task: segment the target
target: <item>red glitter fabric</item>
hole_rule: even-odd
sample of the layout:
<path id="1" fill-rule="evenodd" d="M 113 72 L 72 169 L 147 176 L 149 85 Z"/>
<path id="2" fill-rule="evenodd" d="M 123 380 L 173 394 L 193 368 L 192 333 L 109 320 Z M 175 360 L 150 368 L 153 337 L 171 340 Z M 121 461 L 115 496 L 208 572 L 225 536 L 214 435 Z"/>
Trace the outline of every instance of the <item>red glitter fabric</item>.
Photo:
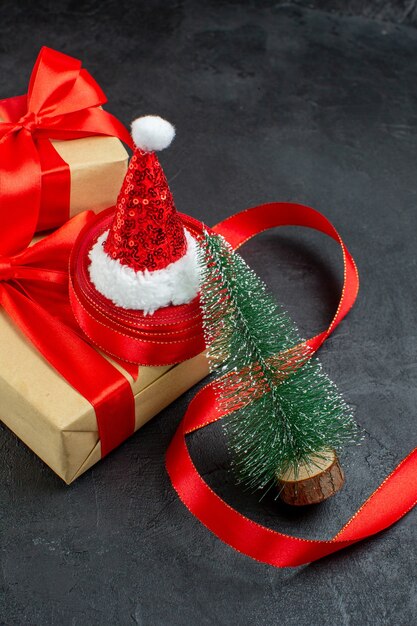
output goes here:
<path id="1" fill-rule="evenodd" d="M 117 200 L 115 216 L 106 241 L 103 248 L 109 256 L 138 271 L 148 270 L 152 271 L 162 269 L 180 258 L 186 253 L 187 245 L 182 221 L 176 211 L 172 195 L 162 168 L 154 152 L 147 153 L 137 148 L 131 159 L 127 173 Z"/>

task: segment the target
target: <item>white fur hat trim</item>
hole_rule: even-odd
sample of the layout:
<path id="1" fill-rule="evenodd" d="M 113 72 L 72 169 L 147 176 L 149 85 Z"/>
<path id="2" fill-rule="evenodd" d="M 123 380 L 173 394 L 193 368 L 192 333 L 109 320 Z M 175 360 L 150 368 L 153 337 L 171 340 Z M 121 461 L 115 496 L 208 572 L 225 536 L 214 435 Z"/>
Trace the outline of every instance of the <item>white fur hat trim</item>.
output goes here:
<path id="1" fill-rule="evenodd" d="M 146 270 L 136 272 L 128 266 L 121 264 L 119 260 L 111 258 L 102 248 L 108 234 L 107 230 L 97 240 L 89 253 L 90 263 L 89 269 L 90 279 L 98 291 L 118 306 L 127 309 L 143 310 L 144 314 L 153 314 L 157 309 L 171 305 L 177 305 L 189 303 L 197 294 L 199 290 L 199 275 L 197 255 L 197 242 L 185 228 L 187 247 L 186 254 L 163 269 L 152 271 Z"/>

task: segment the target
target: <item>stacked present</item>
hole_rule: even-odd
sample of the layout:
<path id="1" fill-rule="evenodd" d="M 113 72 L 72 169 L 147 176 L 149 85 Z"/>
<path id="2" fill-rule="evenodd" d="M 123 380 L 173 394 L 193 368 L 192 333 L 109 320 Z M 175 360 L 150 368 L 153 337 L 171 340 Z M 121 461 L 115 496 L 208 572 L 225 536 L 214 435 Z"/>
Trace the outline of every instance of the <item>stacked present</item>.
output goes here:
<path id="1" fill-rule="evenodd" d="M 142 367 L 117 358 L 104 357 L 95 344 L 82 334 L 73 316 L 68 293 L 68 267 L 71 250 L 81 230 L 94 221 L 94 214 L 114 206 L 127 170 L 128 155 L 122 143 L 133 148 L 130 134 L 118 120 L 101 108 L 106 99 L 101 89 L 77 59 L 43 47 L 33 70 L 27 95 L 9 98 L 0 102 L 0 192 L 1 214 L 0 253 L 0 320 L 2 343 L 0 354 L 0 419 L 14 432 L 68 484 L 206 374 L 207 366 L 204 358 L 199 356 L 173 368 L 174 361 Z M 38 232 L 62 227 L 46 235 Z"/>

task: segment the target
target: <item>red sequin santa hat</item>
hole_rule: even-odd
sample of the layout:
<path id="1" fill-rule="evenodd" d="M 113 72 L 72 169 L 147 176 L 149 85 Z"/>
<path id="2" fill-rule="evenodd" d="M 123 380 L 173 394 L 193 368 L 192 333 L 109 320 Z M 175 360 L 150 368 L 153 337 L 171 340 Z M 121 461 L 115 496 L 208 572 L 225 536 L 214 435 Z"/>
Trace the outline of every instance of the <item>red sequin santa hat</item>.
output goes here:
<path id="1" fill-rule="evenodd" d="M 155 152 L 166 148 L 173 140 L 175 131 L 172 125 L 156 116 L 149 116 L 135 120 L 132 125 L 132 136 L 136 147 L 115 206 L 107 209 L 96 216 L 91 215 L 75 241 L 70 258 L 69 296 L 75 318 L 90 342 L 108 354 L 126 363 L 154 366 L 170 365 L 189 359 L 202 352 L 206 348 L 199 298 L 199 241 L 207 227 L 193 217 L 177 213 L 168 184 Z"/>
<path id="2" fill-rule="evenodd" d="M 99 237 L 89 252 L 89 272 L 90 280 L 98 291 L 116 305 L 125 309 L 141 310 L 146 316 L 163 307 L 189 303 L 197 296 L 199 285 L 196 239 L 184 228 L 183 222 L 177 211 L 165 176 L 155 152 L 169 146 L 175 135 L 175 129 L 170 123 L 156 116 L 140 117 L 132 123 L 132 135 L 136 148 L 119 194 L 113 219 L 109 229 Z"/>

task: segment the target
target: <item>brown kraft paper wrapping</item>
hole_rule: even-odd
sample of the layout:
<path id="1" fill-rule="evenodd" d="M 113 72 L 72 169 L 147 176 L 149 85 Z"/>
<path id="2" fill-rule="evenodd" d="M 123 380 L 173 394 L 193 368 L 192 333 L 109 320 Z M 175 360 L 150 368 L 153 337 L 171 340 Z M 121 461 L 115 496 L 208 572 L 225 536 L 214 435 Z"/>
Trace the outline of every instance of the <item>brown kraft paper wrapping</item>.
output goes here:
<path id="1" fill-rule="evenodd" d="M 71 387 L 44 359 L 17 328 L 4 312 L 0 310 L 0 335 L 2 339 L 2 348 L 0 352 L 0 419 L 59 476 L 69 484 L 102 458 L 94 409 L 87 400 Z M 207 360 L 203 354 L 176 366 L 160 367 L 140 367 L 138 379 L 134 382 L 128 373 L 124 374 L 131 384 L 135 399 L 136 430 L 205 376 L 208 372 Z"/>
<path id="2" fill-rule="evenodd" d="M 51 142 L 59 154 L 69 166 L 71 179 L 70 202 L 69 216 L 71 217 L 85 210 L 92 210 L 97 213 L 115 204 L 121 186 L 127 169 L 128 154 L 122 143 L 115 137 L 89 137 L 75 140 Z"/>

